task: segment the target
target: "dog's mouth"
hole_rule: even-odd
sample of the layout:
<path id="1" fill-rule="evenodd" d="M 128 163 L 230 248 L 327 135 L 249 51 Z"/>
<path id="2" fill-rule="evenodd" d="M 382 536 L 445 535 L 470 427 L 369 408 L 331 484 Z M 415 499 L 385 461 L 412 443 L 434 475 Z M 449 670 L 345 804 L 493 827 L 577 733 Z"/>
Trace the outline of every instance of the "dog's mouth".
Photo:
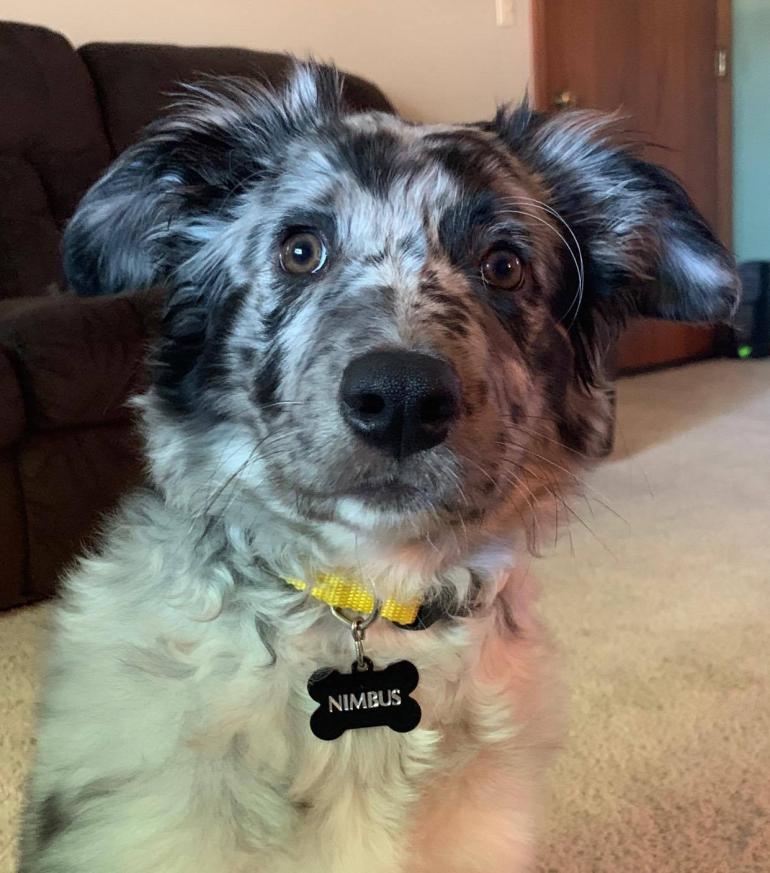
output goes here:
<path id="1" fill-rule="evenodd" d="M 416 486 L 394 478 L 367 480 L 340 493 L 339 496 L 357 499 L 370 507 L 385 506 L 390 507 L 424 501 L 428 498 L 421 489 Z"/>
<path id="2" fill-rule="evenodd" d="M 433 507 L 440 498 L 431 489 L 407 482 L 395 476 L 381 477 L 373 476 L 322 492 L 305 488 L 298 489 L 306 499 L 325 502 L 331 499 L 336 502 L 345 501 L 353 501 L 370 510 L 391 513 L 407 514 Z"/>
<path id="3" fill-rule="evenodd" d="M 366 511 L 364 517 L 374 522 L 386 516 L 390 524 L 399 517 L 406 523 L 415 524 L 424 517 L 448 519 L 455 513 L 474 510 L 484 498 L 473 475 L 475 467 L 467 468 L 462 455 L 447 446 L 398 461 L 370 452 L 352 450 L 329 453 L 326 460 L 296 469 L 284 463 L 282 458 L 271 458 L 266 466 L 278 493 L 289 502 L 298 501 L 303 511 L 355 521 L 357 509 Z"/>

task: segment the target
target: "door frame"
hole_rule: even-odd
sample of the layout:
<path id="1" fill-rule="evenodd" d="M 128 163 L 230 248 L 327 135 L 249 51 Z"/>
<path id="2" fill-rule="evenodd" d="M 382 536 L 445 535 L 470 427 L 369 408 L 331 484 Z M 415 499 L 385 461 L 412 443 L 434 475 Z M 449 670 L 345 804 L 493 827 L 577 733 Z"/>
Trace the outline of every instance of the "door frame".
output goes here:
<path id="1" fill-rule="evenodd" d="M 715 49 L 715 64 L 717 49 L 727 51 L 727 68 L 725 77 L 718 77 L 715 70 L 714 74 L 717 82 L 715 114 L 717 143 L 717 225 L 714 229 L 721 240 L 728 248 L 732 248 L 733 240 L 733 142 L 732 59 L 733 55 L 732 34 L 732 0 L 715 0 L 717 20 L 717 45 Z M 551 96 L 547 93 L 546 72 L 547 37 L 545 21 L 545 5 L 549 0 L 531 0 L 532 65 L 534 105 L 537 110 L 546 111 L 551 109 Z"/>
<path id="2" fill-rule="evenodd" d="M 727 52 L 727 67 L 725 76 L 717 79 L 716 99 L 717 127 L 717 202 L 718 215 L 716 231 L 723 243 L 732 250 L 733 244 L 733 86 L 732 73 L 733 69 L 732 0 L 717 0 L 717 48 Z"/>

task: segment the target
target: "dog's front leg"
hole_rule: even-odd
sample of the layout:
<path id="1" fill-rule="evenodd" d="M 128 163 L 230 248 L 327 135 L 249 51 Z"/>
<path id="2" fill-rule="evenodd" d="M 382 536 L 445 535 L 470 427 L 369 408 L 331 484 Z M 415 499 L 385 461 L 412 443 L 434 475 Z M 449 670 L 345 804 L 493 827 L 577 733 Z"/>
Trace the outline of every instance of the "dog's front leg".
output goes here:
<path id="1" fill-rule="evenodd" d="M 562 730 L 560 696 L 554 683 L 550 651 L 536 622 L 528 617 L 521 596 L 516 603 L 519 626 L 515 634 L 492 627 L 483 640 L 478 661 L 466 676 L 467 688 L 463 713 L 457 713 L 453 728 L 446 731 L 440 756 L 442 765 L 423 794 L 410 839 L 412 861 L 406 873 L 521 873 L 531 869 L 544 770 L 560 743 Z"/>
<path id="2" fill-rule="evenodd" d="M 519 773 L 509 750 L 488 749 L 477 755 L 474 760 L 461 769 L 442 778 L 425 798 L 420 816 L 411 835 L 411 861 L 406 873 L 485 873 L 492 870 L 519 873 L 529 870 L 532 862 L 537 781 L 524 771 Z"/>

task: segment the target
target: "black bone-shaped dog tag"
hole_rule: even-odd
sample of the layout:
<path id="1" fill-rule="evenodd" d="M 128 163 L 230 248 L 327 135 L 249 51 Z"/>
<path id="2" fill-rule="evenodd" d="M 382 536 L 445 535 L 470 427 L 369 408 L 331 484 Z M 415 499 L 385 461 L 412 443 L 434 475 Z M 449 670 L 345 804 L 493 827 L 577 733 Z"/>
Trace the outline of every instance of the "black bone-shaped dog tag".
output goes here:
<path id="1" fill-rule="evenodd" d="M 393 663 L 383 670 L 376 670 L 367 657 L 367 669 L 360 669 L 355 661 L 349 674 L 326 668 L 316 671 L 308 681 L 308 693 L 319 705 L 311 716 L 310 727 L 315 736 L 323 740 L 338 739 L 345 731 L 378 726 L 387 726 L 397 732 L 409 732 L 418 726 L 421 718 L 420 704 L 409 696 L 417 687 L 419 680 L 418 670 L 411 662 L 404 660 Z"/>

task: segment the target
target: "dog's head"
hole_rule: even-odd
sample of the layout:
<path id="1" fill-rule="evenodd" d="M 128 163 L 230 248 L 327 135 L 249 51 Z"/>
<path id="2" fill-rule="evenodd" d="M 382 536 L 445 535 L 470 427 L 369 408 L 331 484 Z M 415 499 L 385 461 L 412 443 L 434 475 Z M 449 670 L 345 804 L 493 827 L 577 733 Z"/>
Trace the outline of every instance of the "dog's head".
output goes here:
<path id="1" fill-rule="evenodd" d="M 630 313 L 691 321 L 722 320 L 736 304 L 738 284 L 733 264 L 676 181 L 608 141 L 605 122 L 595 114 L 570 112 L 548 117 L 519 108 L 484 124 L 419 126 L 382 113 L 346 114 L 335 72 L 301 64 L 284 90 L 273 92 L 246 82 L 226 81 L 193 88 L 175 112 L 152 126 L 87 194 L 65 235 L 65 261 L 70 283 L 83 294 L 102 294 L 163 284 L 169 293 L 146 411 L 154 475 L 170 496 L 199 512 L 234 513 L 244 520 L 266 510 L 283 520 L 354 527 L 358 537 L 408 532 L 419 537 L 454 528 L 482 529 L 514 517 L 553 475 L 579 457 L 603 453 L 613 416 L 603 378 L 603 358 L 617 326 Z"/>

